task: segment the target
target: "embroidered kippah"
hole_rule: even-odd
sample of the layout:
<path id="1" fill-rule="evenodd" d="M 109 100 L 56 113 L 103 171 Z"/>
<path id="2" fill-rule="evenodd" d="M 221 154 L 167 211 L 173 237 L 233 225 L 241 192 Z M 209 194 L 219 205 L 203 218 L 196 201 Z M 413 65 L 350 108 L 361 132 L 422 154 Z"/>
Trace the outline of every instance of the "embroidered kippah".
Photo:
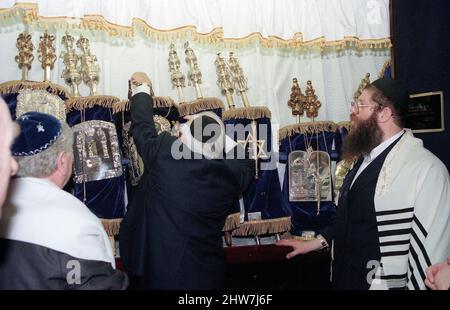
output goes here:
<path id="1" fill-rule="evenodd" d="M 28 156 L 35 155 L 47 149 L 55 142 L 62 132 L 62 126 L 59 120 L 48 114 L 37 112 L 27 112 L 19 117 L 16 121 L 19 125 L 21 130 L 20 134 L 16 139 L 11 149 L 12 156 Z"/>

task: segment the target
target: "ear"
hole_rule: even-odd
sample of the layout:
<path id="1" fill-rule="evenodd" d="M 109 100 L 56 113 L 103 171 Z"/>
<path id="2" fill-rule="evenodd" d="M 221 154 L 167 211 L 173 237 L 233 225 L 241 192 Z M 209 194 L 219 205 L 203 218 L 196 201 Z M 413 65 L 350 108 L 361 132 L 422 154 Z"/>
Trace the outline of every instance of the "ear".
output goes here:
<path id="1" fill-rule="evenodd" d="M 60 175 L 65 176 L 70 173 L 71 175 L 71 159 L 72 161 L 70 154 L 69 154 L 65 152 L 60 152 L 57 158 L 56 165 L 56 169 Z"/>
<path id="2" fill-rule="evenodd" d="M 391 119 L 393 118 L 393 112 L 390 106 L 384 106 L 378 113 L 378 121 L 381 123 L 385 123 Z"/>

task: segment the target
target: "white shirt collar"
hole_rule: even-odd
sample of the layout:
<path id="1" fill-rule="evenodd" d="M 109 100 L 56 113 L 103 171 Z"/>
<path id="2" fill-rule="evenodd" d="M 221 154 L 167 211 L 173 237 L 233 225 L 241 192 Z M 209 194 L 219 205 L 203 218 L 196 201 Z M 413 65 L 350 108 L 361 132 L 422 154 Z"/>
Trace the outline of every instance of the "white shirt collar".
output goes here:
<path id="1" fill-rule="evenodd" d="M 150 86 L 146 84 L 143 84 L 138 86 L 133 89 L 132 90 L 132 96 L 137 95 L 135 94 L 140 93 L 142 92 L 146 93 L 150 95 L 151 91 Z"/>
<path id="2" fill-rule="evenodd" d="M 395 141 L 406 131 L 403 128 L 402 130 L 380 144 L 371 151 L 369 155 L 365 156 L 364 161 L 366 162 L 370 162 L 372 161 L 378 156 Z"/>

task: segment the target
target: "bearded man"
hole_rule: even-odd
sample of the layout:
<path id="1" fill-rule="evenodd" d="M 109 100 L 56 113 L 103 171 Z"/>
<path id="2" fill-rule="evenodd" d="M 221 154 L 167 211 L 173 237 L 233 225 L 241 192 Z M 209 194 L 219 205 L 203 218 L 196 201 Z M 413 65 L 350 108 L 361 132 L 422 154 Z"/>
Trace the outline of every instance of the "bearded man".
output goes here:
<path id="1" fill-rule="evenodd" d="M 414 137 L 410 129 L 405 129 L 405 118 L 409 102 L 409 94 L 405 87 L 395 80 L 382 78 L 375 81 L 364 89 L 360 97 L 351 107 L 352 130 L 347 137 L 342 151 L 344 159 L 357 161 L 347 175 L 340 190 L 336 219 L 334 227 L 315 240 L 309 241 L 281 240 L 278 245 L 291 247 L 295 249 L 287 255 L 288 258 L 333 245 L 332 277 L 333 287 L 337 289 L 425 289 L 426 269 L 433 264 L 445 260 L 450 253 L 450 184 L 448 171 L 442 162 L 430 152 L 424 148 L 421 140 Z"/>

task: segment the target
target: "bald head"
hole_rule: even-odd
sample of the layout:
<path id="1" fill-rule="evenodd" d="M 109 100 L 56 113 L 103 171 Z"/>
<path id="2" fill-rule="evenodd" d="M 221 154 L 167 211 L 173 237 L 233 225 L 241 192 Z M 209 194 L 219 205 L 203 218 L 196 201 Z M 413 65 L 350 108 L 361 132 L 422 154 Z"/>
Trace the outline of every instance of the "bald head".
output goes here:
<path id="1" fill-rule="evenodd" d="M 1 214 L 1 207 L 5 200 L 9 182 L 11 176 L 15 174 L 17 170 L 17 164 L 11 155 L 11 151 L 10 149 L 15 137 L 19 134 L 19 127 L 13 122 L 12 122 L 9 110 L 4 100 L 0 97 L 0 136 L 1 134 L 0 143 L 0 216 Z"/>

